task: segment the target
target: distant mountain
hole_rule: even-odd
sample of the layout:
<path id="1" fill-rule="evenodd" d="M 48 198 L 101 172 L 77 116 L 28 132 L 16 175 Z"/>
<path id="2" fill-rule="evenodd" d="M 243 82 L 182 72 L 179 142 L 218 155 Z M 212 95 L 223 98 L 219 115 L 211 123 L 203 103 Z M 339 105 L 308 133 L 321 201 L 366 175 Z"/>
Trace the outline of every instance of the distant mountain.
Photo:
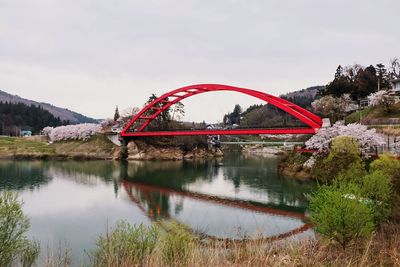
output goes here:
<path id="1" fill-rule="evenodd" d="M 272 105 L 255 105 L 251 106 L 246 110 L 237 116 L 240 118 L 240 126 L 252 128 L 257 127 L 264 127 L 268 128 L 273 127 L 285 127 L 289 126 L 293 127 L 300 126 L 304 126 L 304 123 L 278 108 Z M 280 97 L 289 101 L 304 108 L 311 110 L 311 104 L 316 98 L 319 91 L 324 89 L 324 86 L 315 86 L 300 90 L 299 90 L 282 95 Z M 233 113 L 229 113 L 224 116 L 224 123 L 226 117 L 232 116 Z M 230 118 L 229 122 L 233 121 Z"/>
<path id="2" fill-rule="evenodd" d="M 285 97 L 310 97 L 315 98 L 318 92 L 326 88 L 324 87 L 326 86 L 311 86 L 313 87 L 308 87 L 308 88 L 295 91 L 284 94 Z"/>
<path id="3" fill-rule="evenodd" d="M 304 108 L 309 108 L 311 107 L 311 103 L 315 100 L 318 93 L 320 91 L 325 89 L 325 86 L 313 86 L 308 88 L 295 91 L 279 96 Z"/>
<path id="4" fill-rule="evenodd" d="M 47 103 L 39 102 L 23 98 L 17 95 L 12 95 L 4 91 L 0 90 L 0 102 L 18 103 L 22 103 L 29 106 L 32 105 L 39 106 L 48 111 L 55 117 L 60 119 L 62 121 L 68 121 L 72 124 L 85 123 L 94 123 L 98 122 L 98 120 L 88 117 L 76 112 L 63 108 L 57 107 L 53 105 Z"/>

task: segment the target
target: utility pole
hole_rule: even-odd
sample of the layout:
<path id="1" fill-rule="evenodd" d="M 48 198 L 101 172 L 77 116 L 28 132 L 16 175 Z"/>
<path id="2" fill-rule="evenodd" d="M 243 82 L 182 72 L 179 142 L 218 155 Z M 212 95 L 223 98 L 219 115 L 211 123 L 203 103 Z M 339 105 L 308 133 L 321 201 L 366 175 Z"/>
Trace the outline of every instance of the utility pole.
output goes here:
<path id="1" fill-rule="evenodd" d="M 381 79 L 382 78 L 378 77 L 378 91 L 380 91 L 380 87 Z"/>

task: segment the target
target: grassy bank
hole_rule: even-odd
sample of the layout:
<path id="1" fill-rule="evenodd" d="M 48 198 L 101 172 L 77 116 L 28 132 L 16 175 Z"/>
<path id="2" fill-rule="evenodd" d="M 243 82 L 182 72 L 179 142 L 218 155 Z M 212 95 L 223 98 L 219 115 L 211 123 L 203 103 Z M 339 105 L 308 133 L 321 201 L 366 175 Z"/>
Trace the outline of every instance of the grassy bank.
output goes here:
<path id="1" fill-rule="evenodd" d="M 0 158 L 15 159 L 76 159 L 80 158 L 93 159 L 103 159 L 112 158 L 115 148 L 112 142 L 102 135 L 100 135 L 91 137 L 88 141 L 74 140 L 57 142 L 50 144 L 45 140 L 33 140 L 28 138 L 6 137 L 0 137 Z"/>
<path id="2" fill-rule="evenodd" d="M 345 117 L 345 122 L 348 123 L 360 122 L 364 124 L 389 124 L 391 119 L 400 119 L 400 103 L 399 103 L 392 106 L 390 112 L 386 112 L 382 106 L 368 107 L 362 110 L 354 112 Z"/>

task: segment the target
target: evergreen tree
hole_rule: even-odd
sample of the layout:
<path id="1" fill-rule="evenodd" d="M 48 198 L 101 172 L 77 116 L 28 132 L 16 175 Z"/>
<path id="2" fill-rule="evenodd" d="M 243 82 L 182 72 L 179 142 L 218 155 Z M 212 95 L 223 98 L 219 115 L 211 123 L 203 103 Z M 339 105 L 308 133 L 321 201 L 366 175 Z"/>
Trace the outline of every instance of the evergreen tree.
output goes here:
<path id="1" fill-rule="evenodd" d="M 376 71 L 378 79 L 378 90 L 391 88 L 390 87 L 389 76 L 389 74 L 385 66 L 385 65 L 381 64 L 381 63 L 376 65 Z"/>
<path id="2" fill-rule="evenodd" d="M 240 119 L 242 115 L 242 109 L 240 105 L 238 104 L 236 104 L 234 108 L 233 112 L 229 113 L 225 115 L 224 115 L 223 119 L 223 123 L 226 125 L 240 124 Z"/>
<path id="3" fill-rule="evenodd" d="M 158 128 L 164 128 L 168 126 L 168 124 L 171 120 L 170 108 L 167 108 L 167 109 L 163 111 L 157 116 L 155 120 L 156 126 Z M 160 103 L 158 103 L 154 105 L 155 109 L 152 109 L 148 110 L 146 115 L 152 115 L 159 111 L 158 110 L 158 109 L 163 107 L 163 104 L 159 102 Z M 155 101 L 158 97 L 153 93 L 149 98 L 145 105 L 147 105 Z M 168 101 L 168 97 L 166 100 Z"/>
<path id="4" fill-rule="evenodd" d="M 325 90 L 321 92 L 321 95 L 331 95 L 335 97 L 339 97 L 345 94 L 350 94 L 353 100 L 357 100 L 363 98 L 376 91 L 378 84 L 377 70 L 371 65 L 365 68 L 359 65 L 355 65 L 346 67 L 346 73 L 343 72 L 343 68 L 339 65 L 336 71 L 335 75 L 334 80 L 327 85 Z"/>
<path id="5" fill-rule="evenodd" d="M 114 117 L 114 121 L 116 121 L 120 118 L 119 109 L 118 111 L 118 107 L 117 105 L 115 110 Z"/>
<path id="6" fill-rule="evenodd" d="M 31 130 L 34 133 L 39 133 L 44 127 L 49 126 L 53 127 L 68 124 L 70 121 L 63 121 L 58 117 L 54 117 L 49 111 L 45 110 L 40 106 L 34 105 L 28 105 L 21 103 L 0 102 L 0 127 L 1 129 L 0 134 L 11 135 L 18 135 L 19 130 L 22 128 Z"/>
<path id="7" fill-rule="evenodd" d="M 335 77 L 334 79 L 337 80 L 341 77 L 343 76 L 343 69 L 341 65 L 339 65 L 336 70 Z"/>

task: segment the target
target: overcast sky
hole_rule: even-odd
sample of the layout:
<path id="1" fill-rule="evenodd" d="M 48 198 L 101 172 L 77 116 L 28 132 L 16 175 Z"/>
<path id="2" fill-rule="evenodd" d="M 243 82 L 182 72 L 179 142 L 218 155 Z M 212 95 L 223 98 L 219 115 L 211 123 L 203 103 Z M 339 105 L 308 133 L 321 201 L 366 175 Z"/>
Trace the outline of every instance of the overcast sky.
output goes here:
<path id="1" fill-rule="evenodd" d="M 186 85 L 201 83 L 219 83 L 255 89 L 276 95 L 315 85 L 323 85 L 332 79 L 337 65 L 388 63 L 391 58 L 400 56 L 400 1 L 370 0 L 351 1 L 347 0 L 324 1 L 318 0 L 267 1 L 247 0 L 161 0 L 157 1 L 111 0 L 86 1 L 82 0 L 0 0 L 0 89 L 30 99 L 47 102 L 97 118 L 112 117 L 116 104 L 122 109 L 131 106 L 141 107 L 151 93 L 161 94 Z M 185 100 L 187 120 L 217 121 L 237 103 L 247 106 L 260 101 L 235 93 L 209 93 Z"/>

